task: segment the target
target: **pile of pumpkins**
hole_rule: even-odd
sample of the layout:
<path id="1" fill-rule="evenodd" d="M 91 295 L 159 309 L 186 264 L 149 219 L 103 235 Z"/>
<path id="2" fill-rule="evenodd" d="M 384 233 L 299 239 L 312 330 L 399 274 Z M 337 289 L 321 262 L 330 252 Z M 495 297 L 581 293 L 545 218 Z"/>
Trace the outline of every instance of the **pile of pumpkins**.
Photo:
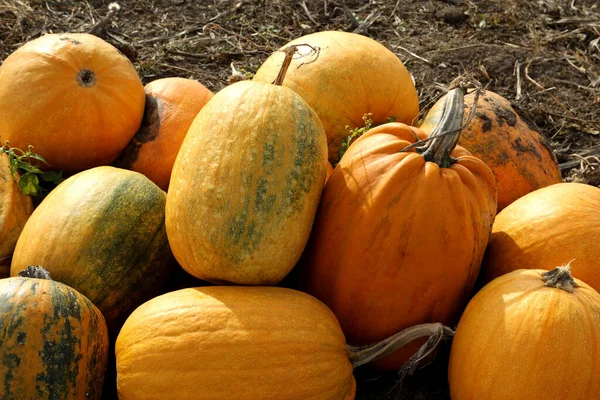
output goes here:
<path id="1" fill-rule="evenodd" d="M 235 82 L 214 94 L 194 79 L 164 78 L 143 85 L 132 63 L 111 45 L 89 34 L 47 34 L 24 45 L 8 57 L 0 67 L 0 135 L 14 147 L 32 146 L 54 169 L 62 169 L 69 176 L 34 208 L 30 198 L 21 193 L 6 155 L 0 154 L 0 275 L 0 399 L 100 399 L 106 372 L 116 367 L 118 399 L 353 399 L 357 388 L 352 369 L 370 362 L 374 368 L 398 370 L 429 346 L 431 336 L 453 334 L 448 380 L 452 399 L 600 399 L 600 293 L 600 189 L 585 184 L 563 183 L 556 159 L 541 135 L 525 122 L 504 98 L 492 92 L 453 87 L 420 121 L 418 96 L 410 74 L 396 55 L 375 40 L 353 33 L 324 31 L 297 38 L 269 57 L 251 80 Z M 368 113 L 370 128 L 343 150 L 349 127 L 361 127 Z M 185 271 L 189 276 L 167 288 L 166 282 Z"/>

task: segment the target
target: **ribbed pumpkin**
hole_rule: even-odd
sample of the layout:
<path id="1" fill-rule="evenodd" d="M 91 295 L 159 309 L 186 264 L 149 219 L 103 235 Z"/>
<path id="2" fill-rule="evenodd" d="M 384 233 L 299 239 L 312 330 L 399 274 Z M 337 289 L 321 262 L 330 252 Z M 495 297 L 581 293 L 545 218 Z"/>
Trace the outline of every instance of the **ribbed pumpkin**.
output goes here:
<path id="1" fill-rule="evenodd" d="M 529 192 L 553 184 L 562 182 L 562 176 L 555 157 L 545 138 L 521 118 L 513 108 L 508 100 L 493 92 L 487 90 L 479 98 L 474 117 L 461 134 L 459 145 L 465 148 L 488 165 L 494 174 L 498 187 L 498 211 Z M 429 134 L 441 118 L 444 96 L 430 110 L 420 128 Z M 465 96 L 466 109 L 464 116 L 465 124 L 473 104 L 475 93 Z"/>
<path id="2" fill-rule="evenodd" d="M 144 109 L 144 91 L 140 78 L 130 61 L 113 46 L 93 35 L 64 33 L 60 34 L 48 34 L 25 44 L 5 59 L 0 70 L 0 130 L 3 140 L 9 140 L 12 146 L 26 149 L 28 145 L 33 145 L 36 152 L 43 155 L 54 169 L 73 172 L 111 163 L 127 145 L 140 125 Z"/>
<path id="3" fill-rule="evenodd" d="M 17 243 L 13 256 L 11 270 L 12 277 L 28 265 L 41 265 L 51 273 L 53 278 L 74 288 L 90 299 L 103 313 L 111 330 L 117 329 L 119 325 L 134 308 L 157 293 L 166 277 L 173 262 L 164 226 L 164 213 L 166 194 L 146 177 L 139 173 L 107 166 L 103 166 L 84 171 L 67 179 L 51 192 L 35 210 L 27 222 Z"/>
<path id="4" fill-rule="evenodd" d="M 237 82 L 219 91 L 202 109 L 192 124 L 181 147 L 174 166 L 166 205 L 166 226 L 170 245 L 179 264 L 193 276 L 215 283 L 229 282 L 252 285 L 276 284 L 286 276 L 298 260 L 307 242 L 326 177 L 327 151 L 326 137 L 318 117 L 302 98 L 291 90 L 279 85 L 285 74 L 285 67 L 279 75 L 277 84 L 249 81 Z"/>
<path id="5" fill-rule="evenodd" d="M 600 370 L 597 365 L 600 352 L 600 295 L 592 288 L 583 282 L 572 277 L 567 267 L 561 267 L 549 272 L 542 270 L 517 270 L 496 279 L 482 289 L 470 302 L 459 322 L 452 345 L 449 367 L 449 381 L 452 400 L 487 400 L 556 399 L 583 400 L 600 398 Z"/>
<path id="6" fill-rule="evenodd" d="M 141 126 L 129 144 L 113 165 L 142 173 L 164 190 L 168 189 L 172 168 L 184 138 L 192 122 L 200 110 L 214 94 L 197 80 L 174 77 L 155 80 L 145 85 L 146 101 L 144 115 Z"/>
<path id="7" fill-rule="evenodd" d="M 373 343 L 400 330 L 419 323 L 432 322 L 452 323 L 466 303 L 477 276 L 496 210 L 496 188 L 492 173 L 482 161 L 471 156 L 464 149 L 458 148 L 452 153 L 458 160 L 449 157 L 458 137 L 462 116 L 456 117 L 455 107 L 462 108 L 462 89 L 456 88 L 448 99 L 449 119 L 443 119 L 432 136 L 440 136 L 419 150 L 402 151 L 425 134 L 417 128 L 398 123 L 384 124 L 370 130 L 351 145 L 335 169 L 325 188 L 310 240 L 301 263 L 301 288 L 320 299 L 335 313 L 349 342 L 354 345 Z M 379 362 L 380 367 L 397 369 L 417 347 L 416 341 L 413 345 Z M 453 134 L 439 135 L 453 129 Z"/>
<path id="8" fill-rule="evenodd" d="M 35 399 L 40 400 L 61 400 L 100 399 L 108 350 L 108 335 L 105 321 L 100 311 L 85 297 L 67 285 L 43 277 L 33 266 L 19 276 L 0 280 L 0 383 L 0 398 L 7 400 Z"/>
<path id="9" fill-rule="evenodd" d="M 289 72 L 283 85 L 299 93 L 315 111 L 323 124 L 328 139 L 329 161 L 338 162 L 340 146 L 348 134 L 346 126 L 354 127 L 363 125 L 362 117 L 366 113 L 372 113 L 373 124 L 386 122 L 389 117 L 395 117 L 396 121 L 411 124 L 419 112 L 418 96 L 411 76 L 399 58 L 380 43 L 365 36 L 353 33 L 334 31 L 322 31 L 297 38 L 285 46 L 307 44 L 320 49 L 317 57 L 308 46 L 304 57 L 296 57 L 292 62 Z M 282 52 L 275 52 L 260 66 L 253 79 L 257 81 L 271 82 L 281 66 L 284 59 Z"/>
<path id="10" fill-rule="evenodd" d="M 9 276 L 10 264 L 10 258 L 12 254 L 18 238 L 25 223 L 33 211 L 33 206 L 31 198 L 23 194 L 19 188 L 18 184 L 12 175 L 9 168 L 8 157 L 6 154 L 0 154 L 0 278 L 4 278 Z"/>
<path id="11" fill-rule="evenodd" d="M 600 189 L 594 186 L 578 183 L 559 183 L 532 192 L 514 202 L 499 213 L 496 217 L 481 271 L 481 281 L 486 283 L 497 277 L 517 269 L 534 269 L 547 265 L 553 266 L 562 264 L 566 260 L 574 258 L 573 269 L 576 276 L 596 289 L 600 291 L 600 222 Z"/>

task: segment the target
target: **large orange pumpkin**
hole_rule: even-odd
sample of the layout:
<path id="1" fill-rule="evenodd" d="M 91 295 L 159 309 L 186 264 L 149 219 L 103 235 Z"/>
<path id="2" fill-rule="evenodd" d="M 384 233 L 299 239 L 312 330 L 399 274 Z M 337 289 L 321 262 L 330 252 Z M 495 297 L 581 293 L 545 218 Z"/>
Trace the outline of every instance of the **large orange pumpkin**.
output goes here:
<path id="1" fill-rule="evenodd" d="M 479 98 L 474 117 L 461 134 L 459 145 L 465 148 L 488 165 L 494 174 L 498 187 L 498 211 L 529 192 L 552 184 L 562 182 L 561 172 L 554 154 L 543 136 L 523 120 L 513 108 L 508 100 L 493 92 L 487 90 Z M 443 96 L 430 110 L 420 128 L 427 133 L 431 132 L 442 116 Z M 466 122 L 473 106 L 475 93 L 465 96 L 466 111 L 462 122 Z"/>
<path id="2" fill-rule="evenodd" d="M 196 80 L 174 77 L 155 80 L 145 85 L 146 101 L 144 115 L 141 127 L 123 152 L 115 162 L 115 166 L 139 172 L 145 175 L 162 189 L 167 191 L 173 165 L 184 138 L 192 122 L 200 110 L 214 94 Z"/>
<path id="3" fill-rule="evenodd" d="M 497 277 L 517 269 L 534 269 L 549 265 L 559 265 L 572 258 L 577 259 L 573 263 L 573 270 L 577 277 L 600 291 L 600 222 L 600 189 L 594 186 L 578 183 L 559 183 L 532 192 L 515 201 L 496 216 L 481 272 L 481 281 L 486 283 Z"/>
<path id="4" fill-rule="evenodd" d="M 69 286 L 52 280 L 37 267 L 29 267 L 15 277 L 0 280 L 0 383 L 0 398 L 6 400 L 34 399 L 39 400 L 100 400 L 105 368 L 108 354 L 108 334 L 104 317 L 91 301 Z"/>
<path id="5" fill-rule="evenodd" d="M 20 234 L 27 220 L 33 211 L 33 206 L 31 198 L 23 194 L 12 174 L 9 168 L 8 155 L 0 153 L 0 278 L 4 278 L 9 276 L 10 264 L 10 259 Z"/>
<path id="6" fill-rule="evenodd" d="M 114 47 L 94 35 L 65 33 L 61 34 L 48 34 L 27 43 L 5 59 L 0 70 L 0 131 L 3 140 L 9 140 L 12 146 L 26 149 L 28 145 L 33 145 L 37 153 L 45 157 L 53 169 L 73 172 L 111 163 L 127 145 L 140 125 L 144 108 L 144 91 L 140 78 L 130 61 Z"/>
<path id="7" fill-rule="evenodd" d="M 496 210 L 496 185 L 491 171 L 482 161 L 471 156 L 464 149 L 456 148 L 453 160 L 449 155 L 456 144 L 458 132 L 438 137 L 425 149 L 401 151 L 426 135 L 417 128 L 398 123 L 389 123 L 371 129 L 351 145 L 335 169 L 325 188 L 310 240 L 302 260 L 301 288 L 325 302 L 337 317 L 350 344 L 359 345 L 375 342 L 400 330 L 419 323 L 432 322 L 452 323 L 465 304 L 476 279 Z M 455 89 L 448 104 L 450 118 L 442 120 L 433 136 L 459 127 L 463 117 L 454 115 L 454 107 L 463 107 L 461 89 Z M 416 343 L 378 363 L 381 367 L 398 368 L 416 348 Z"/>
<path id="8" fill-rule="evenodd" d="M 600 350 L 600 294 L 585 283 L 572 277 L 567 267 L 561 267 L 549 272 L 542 270 L 517 270 L 496 279 L 483 288 L 470 302 L 459 322 L 452 345 L 449 367 L 450 394 L 453 400 L 487 400 L 556 399 L 583 400 L 600 398 L 600 370 L 598 366 Z"/>
<path id="9" fill-rule="evenodd" d="M 346 126 L 354 127 L 363 125 L 362 117 L 366 113 L 372 113 L 373 124 L 386 122 L 389 117 L 395 117 L 395 121 L 411 124 L 419 112 L 419 104 L 416 89 L 409 73 L 397 56 L 378 42 L 365 36 L 353 33 L 334 31 L 324 31 L 303 36 L 292 41 L 284 47 L 292 45 L 308 44 L 320 49 L 317 57 L 307 46 L 305 57 L 295 57 L 283 85 L 299 93 L 315 111 L 323 124 L 328 139 L 329 161 L 336 163 L 339 159 L 340 144 L 349 135 Z M 271 82 L 281 66 L 285 56 L 282 52 L 275 52 L 260 66 L 253 79 L 256 81 Z"/>
<path id="10" fill-rule="evenodd" d="M 302 98 L 291 90 L 280 85 L 253 81 L 239 81 L 221 90 L 202 109 L 190 127 L 174 165 L 166 206 L 166 227 L 171 248 L 180 265 L 191 274 L 201 279 L 216 283 L 228 282 L 251 285 L 276 284 L 288 274 L 299 259 L 308 239 L 326 177 L 327 149 L 326 137 L 318 117 Z M 278 79 L 286 73 L 284 68 Z"/>

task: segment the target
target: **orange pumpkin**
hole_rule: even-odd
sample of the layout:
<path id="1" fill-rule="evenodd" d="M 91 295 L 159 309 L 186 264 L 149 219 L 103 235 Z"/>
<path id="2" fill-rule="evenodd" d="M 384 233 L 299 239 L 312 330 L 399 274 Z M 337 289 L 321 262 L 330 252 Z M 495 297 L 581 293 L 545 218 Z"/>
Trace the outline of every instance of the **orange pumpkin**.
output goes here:
<path id="1" fill-rule="evenodd" d="M 155 80 L 145 85 L 146 103 L 142 125 L 127 147 L 115 162 L 115 166 L 139 172 L 145 175 L 162 189 L 167 191 L 173 165 L 184 138 L 192 122 L 200 110 L 214 94 L 196 80 L 174 77 Z"/>
<path id="2" fill-rule="evenodd" d="M 549 272 L 542 270 L 517 270 L 496 279 L 483 288 L 470 302 L 459 322 L 452 345 L 449 366 L 450 393 L 453 400 L 481 400 L 560 399 L 583 400 L 600 398 L 600 371 L 598 367 L 600 320 L 600 294 L 585 283 L 571 276 L 568 267 L 561 267 Z"/>
<path id="3" fill-rule="evenodd" d="M 114 47 L 92 34 L 49 34 L 28 42 L 6 58 L 0 70 L 0 132 L 4 140 L 9 140 L 12 146 L 26 149 L 28 145 L 33 145 L 36 152 L 44 156 L 53 169 L 73 172 L 112 163 L 131 139 L 140 125 L 144 108 L 144 95 L 143 86 L 135 69 L 129 60 Z"/>
<path id="4" fill-rule="evenodd" d="M 326 175 L 325 184 L 329 179 L 330 177 L 333 172 L 333 168 L 331 164 L 331 163 L 328 162 L 327 165 L 327 171 Z"/>
<path id="5" fill-rule="evenodd" d="M 497 277 L 517 269 L 533 269 L 548 265 L 560 265 L 567 259 L 574 258 L 573 270 L 576 275 L 591 286 L 600 291 L 600 267 L 598 263 L 600 257 L 600 189 L 594 186 L 578 183 L 559 183 L 532 192 L 515 201 L 496 216 L 481 272 L 481 281 L 486 283 Z"/>
<path id="6" fill-rule="evenodd" d="M 489 167 L 459 147 L 452 153 L 456 160 L 448 156 L 456 144 L 458 132 L 437 137 L 425 149 L 401 151 L 426 135 L 417 128 L 399 123 L 388 123 L 371 129 L 351 145 L 335 169 L 325 188 L 309 242 L 301 263 L 301 288 L 323 301 L 336 315 L 349 342 L 356 346 L 372 343 L 412 325 L 428 322 L 451 323 L 457 318 L 468 297 L 476 279 L 497 207 L 495 182 Z M 378 366 L 398 369 L 416 349 L 416 341 L 412 346 L 381 360 Z M 441 121 L 433 136 L 460 126 L 463 117 L 449 114 L 451 118 Z M 462 106 L 461 89 L 454 89 L 449 110 Z"/>
<path id="7" fill-rule="evenodd" d="M 363 126 L 363 114 L 371 112 L 374 124 L 386 122 L 389 117 L 395 117 L 396 121 L 411 124 L 419 112 L 418 96 L 410 74 L 397 56 L 378 42 L 365 36 L 353 33 L 334 31 L 324 31 L 303 36 L 292 41 L 286 46 L 304 44 L 308 44 L 319 48 L 318 56 L 307 54 L 303 57 L 295 57 L 283 85 L 299 93 L 317 114 L 323 124 L 328 139 L 329 161 L 336 163 L 339 159 L 340 144 L 349 135 L 345 126 Z M 275 52 L 263 63 L 254 76 L 254 81 L 271 82 L 281 66 L 284 59 L 282 52 Z M 307 48 L 306 53 L 313 52 Z"/>
<path id="8" fill-rule="evenodd" d="M 0 278 L 4 278 L 9 276 L 10 268 L 10 260 L 20 234 L 27 220 L 33 211 L 33 206 L 31 198 L 23 194 L 19 188 L 17 181 L 13 177 L 9 168 L 8 155 L 0 153 Z"/>
<path id="9" fill-rule="evenodd" d="M 465 148 L 488 165 L 494 174 L 498 187 L 498 211 L 529 192 L 552 184 L 562 182 L 561 172 L 554 154 L 543 136 L 521 118 L 513 108 L 508 100 L 497 94 L 487 90 L 479 98 L 475 114 L 472 120 L 463 130 L 458 144 Z M 431 109 L 420 126 L 423 131 L 429 134 L 441 118 L 443 97 Z M 475 94 L 471 93 L 465 97 L 466 108 L 463 121 L 466 122 L 471 110 Z"/>

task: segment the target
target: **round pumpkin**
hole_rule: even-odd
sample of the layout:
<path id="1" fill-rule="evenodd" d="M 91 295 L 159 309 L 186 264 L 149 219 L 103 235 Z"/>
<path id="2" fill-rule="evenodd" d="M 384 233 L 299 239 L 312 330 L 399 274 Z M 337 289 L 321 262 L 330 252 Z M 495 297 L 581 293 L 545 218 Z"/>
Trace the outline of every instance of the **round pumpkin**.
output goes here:
<path id="1" fill-rule="evenodd" d="M 441 121 L 429 147 L 403 151 L 406 147 L 425 137 L 425 133 L 414 127 L 399 123 L 387 123 L 371 129 L 352 144 L 334 170 L 325 188 L 310 239 L 301 262 L 300 287 L 321 300 L 335 313 L 349 342 L 354 345 L 373 343 L 412 325 L 429 322 L 453 323 L 466 303 L 478 273 L 497 207 L 495 181 L 489 168 L 480 160 L 472 156 L 464 149 L 456 148 L 452 154 L 456 159 L 449 157 L 459 133 L 440 135 L 461 125 L 462 117 L 449 112 L 451 118 Z M 416 343 L 379 361 L 378 367 L 398 369 L 420 344 Z M 454 90 L 449 108 L 462 107 L 461 89 Z"/>
<path id="2" fill-rule="evenodd" d="M 326 137 L 318 117 L 302 98 L 291 90 L 280 85 L 253 81 L 239 81 L 219 91 L 202 109 L 192 124 L 185 138 L 174 165 L 166 207 L 166 226 L 170 245 L 179 264 L 194 277 L 215 283 L 232 283 L 250 285 L 268 285 L 278 283 L 290 272 L 300 257 L 308 239 L 326 177 L 327 151 Z"/>
<path id="3" fill-rule="evenodd" d="M 8 155 L 0 153 L 0 278 L 4 278 L 9 276 L 10 266 L 10 259 L 20 234 L 25 223 L 33 211 L 33 206 L 31 198 L 23 194 L 12 174 L 9 168 Z"/>
<path id="4" fill-rule="evenodd" d="M 131 311 L 140 304 L 158 293 L 171 268 L 173 261 L 164 227 L 165 192 L 140 173 L 107 166 L 102 166 L 81 172 L 67 179 L 52 191 L 35 210 L 25 225 L 17 243 L 12 259 L 11 272 L 12 277 L 28 265 L 41 265 L 51 273 L 53 278 L 74 288 L 91 300 L 103 312 L 112 333 L 117 329 Z"/>
<path id="5" fill-rule="evenodd" d="M 517 269 L 535 269 L 543 265 L 559 265 L 574 257 L 573 269 L 576 276 L 600 292 L 600 267 L 597 262 L 600 258 L 600 189 L 590 185 L 578 183 L 559 183 L 532 192 L 515 201 L 496 216 L 481 272 L 481 283 L 486 283 L 497 277 Z"/>
<path id="6" fill-rule="evenodd" d="M 24 149 L 29 145 L 33 145 L 37 153 L 43 155 L 53 169 L 73 172 L 111 163 L 127 145 L 140 125 L 144 109 L 144 91 L 140 78 L 130 61 L 113 46 L 92 34 L 48 34 L 27 43 L 8 56 L 4 61 L 0 70 L 0 131 L 4 140 L 9 140 L 12 146 Z"/>
<path id="7" fill-rule="evenodd" d="M 177 290 L 152 299 L 135 310 L 126 321 L 116 341 L 117 375 L 119 400 L 142 400 L 174 398 L 179 400 L 290 399 L 354 399 L 355 382 L 344 336 L 334 315 L 321 302 L 302 292 L 276 287 L 246 287 L 215 286 Z"/>
<path id="8" fill-rule="evenodd" d="M 328 162 L 326 166 L 327 168 L 325 183 L 329 180 L 330 177 L 333 172 L 333 168 L 331 164 L 331 163 Z"/>
<path id="9" fill-rule="evenodd" d="M 0 382 L 0 398 L 8 400 L 26 399 L 47 400 L 59 400 L 100 399 L 108 351 L 108 334 L 104 317 L 91 301 L 72 288 L 62 283 L 50 280 L 47 275 L 41 275 L 36 267 L 30 267 L 19 276 L 0 280 Z"/>
<path id="10" fill-rule="evenodd" d="M 600 294 L 585 283 L 571 276 L 568 268 L 562 267 L 549 272 L 542 270 L 517 270 L 496 279 L 484 287 L 469 303 L 459 322 L 452 345 L 449 366 L 450 393 L 453 400 L 487 399 L 491 400 L 548 399 L 586 400 L 600 398 L 600 370 L 598 366 L 600 319 Z"/>
<path id="11" fill-rule="evenodd" d="M 293 60 L 283 85 L 299 93 L 315 111 L 323 124 L 328 139 L 329 161 L 336 163 L 339 159 L 340 144 L 349 135 L 346 126 L 354 127 L 363 126 L 362 116 L 366 113 L 372 113 L 373 124 L 387 122 L 389 117 L 394 117 L 396 121 L 411 124 L 419 112 L 418 96 L 411 76 L 399 58 L 383 45 L 368 37 L 353 33 L 337 31 L 322 31 L 297 38 L 284 46 L 307 44 L 319 49 L 317 56 L 309 47 L 302 47 L 303 56 L 298 56 Z M 258 69 L 253 79 L 256 81 L 271 82 L 284 61 L 284 52 L 274 52 Z"/>
<path id="12" fill-rule="evenodd" d="M 213 95 L 211 91 L 196 80 L 175 77 L 157 79 L 149 83 L 144 87 L 146 98 L 144 115 L 141 126 L 129 144 L 113 165 L 139 172 L 145 175 L 162 189 L 166 191 L 168 189 L 171 173 L 175 159 L 185 136 L 192 122 L 200 110 Z"/>
<path id="13" fill-rule="evenodd" d="M 517 199 L 534 190 L 553 184 L 562 182 L 561 172 L 554 154 L 544 137 L 518 115 L 508 100 L 487 89 L 479 98 L 475 113 L 470 123 L 464 128 L 458 144 L 465 148 L 488 165 L 494 174 L 498 187 L 498 212 Z M 441 118 L 444 96 L 431 109 L 420 126 L 423 131 L 429 134 Z M 475 94 L 465 95 L 465 111 L 463 121 L 465 124 L 472 108 Z"/>

